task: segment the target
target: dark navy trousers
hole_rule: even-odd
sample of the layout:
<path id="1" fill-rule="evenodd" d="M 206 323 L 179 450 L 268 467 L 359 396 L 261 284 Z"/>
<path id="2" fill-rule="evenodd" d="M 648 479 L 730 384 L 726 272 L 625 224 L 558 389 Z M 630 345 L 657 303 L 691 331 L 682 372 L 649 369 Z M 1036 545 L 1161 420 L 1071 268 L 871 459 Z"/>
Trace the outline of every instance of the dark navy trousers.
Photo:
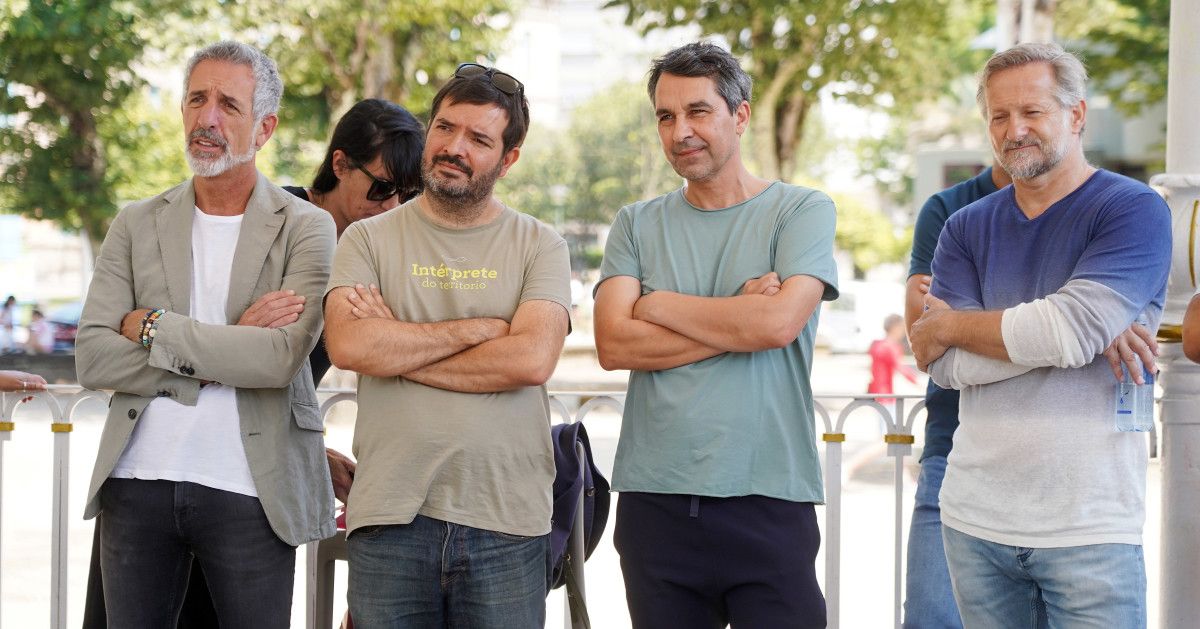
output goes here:
<path id="1" fill-rule="evenodd" d="M 620 556 L 629 609 L 634 629 L 686 628 L 781 629 L 821 628 L 826 626 L 826 606 L 816 578 L 815 559 L 821 541 L 814 505 L 758 496 L 720 498 L 684 495 L 623 492 L 618 501 L 614 542 Z"/>

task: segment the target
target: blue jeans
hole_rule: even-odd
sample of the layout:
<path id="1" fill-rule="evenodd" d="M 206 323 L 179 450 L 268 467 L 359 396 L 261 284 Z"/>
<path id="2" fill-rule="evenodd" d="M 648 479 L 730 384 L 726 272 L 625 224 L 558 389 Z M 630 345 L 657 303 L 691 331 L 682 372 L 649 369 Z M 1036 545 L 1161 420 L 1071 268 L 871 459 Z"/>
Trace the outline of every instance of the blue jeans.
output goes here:
<path id="1" fill-rule="evenodd" d="M 348 536 L 348 598 L 353 622 L 358 629 L 394 628 L 525 629 L 544 626 L 549 567 L 549 536 L 523 537 L 464 526 L 418 515 L 411 524 L 362 527 Z"/>
<path id="2" fill-rule="evenodd" d="M 907 547 L 906 590 L 904 606 L 904 628 L 909 629 L 962 629 L 963 625 L 955 602 L 942 541 L 942 528 L 940 516 L 939 495 L 947 463 L 946 457 L 930 456 L 921 462 L 921 471 L 918 479 Z"/>
<path id="3" fill-rule="evenodd" d="M 257 498 L 184 482 L 109 478 L 101 488 L 100 559 L 108 627 L 176 627 L 194 557 L 203 571 L 222 627 L 289 628 L 295 564 L 295 548 L 280 540 L 274 533 Z"/>
<path id="4" fill-rule="evenodd" d="M 1043 625 L 1038 615 L 1044 605 L 1045 626 L 1077 629 L 1144 629 L 1146 625 L 1146 581 L 1142 546 L 1126 544 L 1098 544 L 1073 547 L 1039 548 L 1017 547 L 986 541 L 943 526 L 943 537 L 953 586 L 964 624 L 973 629 L 1006 629 L 1035 628 Z"/>

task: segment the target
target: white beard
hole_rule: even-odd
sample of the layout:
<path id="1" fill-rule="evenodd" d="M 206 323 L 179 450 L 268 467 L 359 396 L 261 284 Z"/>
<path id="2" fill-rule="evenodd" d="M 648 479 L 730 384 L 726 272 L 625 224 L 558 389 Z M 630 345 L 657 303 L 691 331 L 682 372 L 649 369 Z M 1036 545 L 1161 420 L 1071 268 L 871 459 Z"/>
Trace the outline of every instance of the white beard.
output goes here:
<path id="1" fill-rule="evenodd" d="M 251 146 L 243 155 L 233 155 L 228 149 L 219 157 L 215 159 L 208 159 L 198 158 L 192 154 L 190 150 L 185 150 L 185 157 L 194 175 L 201 177 L 217 177 L 237 166 L 252 160 L 257 152 L 257 147 Z"/>

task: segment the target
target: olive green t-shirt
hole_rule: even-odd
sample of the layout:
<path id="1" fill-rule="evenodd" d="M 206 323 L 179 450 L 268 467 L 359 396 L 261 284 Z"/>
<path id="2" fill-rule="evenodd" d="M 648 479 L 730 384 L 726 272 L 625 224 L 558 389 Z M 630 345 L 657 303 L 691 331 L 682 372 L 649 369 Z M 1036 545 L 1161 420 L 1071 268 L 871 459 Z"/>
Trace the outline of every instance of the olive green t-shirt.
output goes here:
<path id="1" fill-rule="evenodd" d="M 358 412 L 353 447 L 358 466 L 348 502 L 347 531 L 365 526 L 410 523 L 416 514 L 473 527 L 517 535 L 540 535 L 549 533 L 554 470 L 547 391 L 543 386 L 489 394 L 463 393 L 430 387 L 399 377 L 384 378 L 359 375 Z M 570 308 L 569 255 L 564 238 L 536 219 L 505 207 L 500 216 L 486 225 L 465 229 L 444 228 L 429 221 L 414 200 L 386 213 L 350 225 L 339 242 L 327 292 L 341 286 L 376 284 L 397 319 L 417 323 L 469 318 L 499 318 L 510 322 L 520 303 L 544 299 Z"/>

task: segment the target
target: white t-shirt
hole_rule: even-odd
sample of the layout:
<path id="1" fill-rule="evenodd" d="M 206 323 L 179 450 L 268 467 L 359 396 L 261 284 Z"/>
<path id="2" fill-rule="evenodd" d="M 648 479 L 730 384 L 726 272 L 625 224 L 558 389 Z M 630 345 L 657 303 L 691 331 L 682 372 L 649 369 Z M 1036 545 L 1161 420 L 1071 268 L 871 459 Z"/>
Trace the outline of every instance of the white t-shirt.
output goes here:
<path id="1" fill-rule="evenodd" d="M 201 387 L 196 406 L 187 406 L 165 397 L 156 398 L 147 406 L 111 476 L 115 478 L 185 481 L 249 496 L 257 496 L 241 437 L 235 388 L 215 383 Z M 195 208 L 192 235 L 192 280 L 190 317 L 202 323 L 227 325 L 225 312 L 233 258 L 241 227 L 242 215 L 229 217 L 208 215 Z"/>

